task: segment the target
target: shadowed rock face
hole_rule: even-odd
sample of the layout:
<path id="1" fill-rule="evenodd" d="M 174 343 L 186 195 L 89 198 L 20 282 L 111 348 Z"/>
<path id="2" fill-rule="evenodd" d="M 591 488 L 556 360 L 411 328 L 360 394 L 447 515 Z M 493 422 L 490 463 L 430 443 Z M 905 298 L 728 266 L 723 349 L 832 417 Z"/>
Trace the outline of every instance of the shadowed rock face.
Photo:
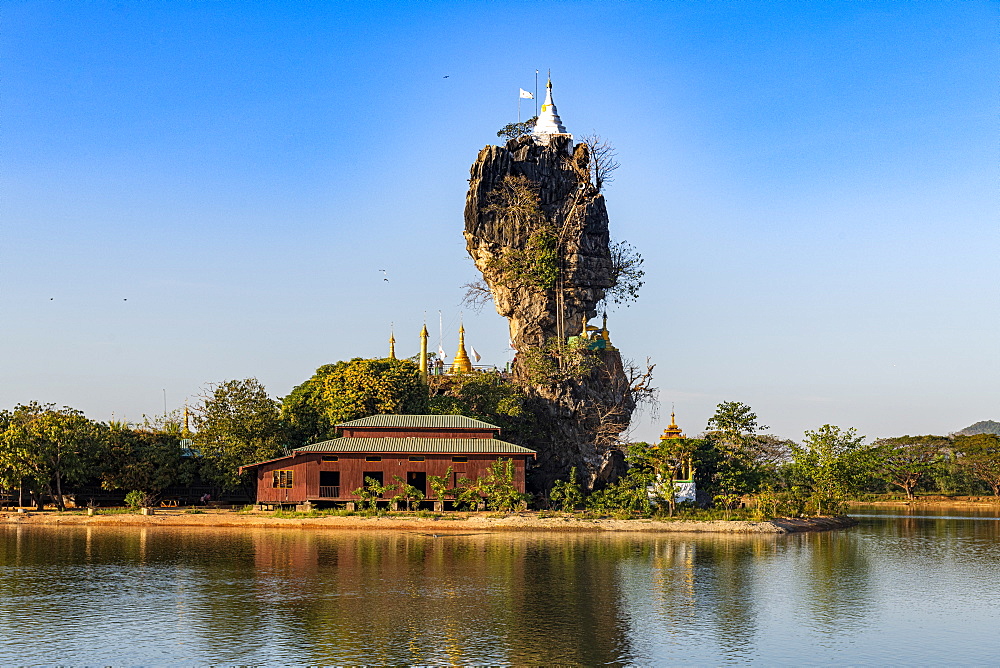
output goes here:
<path id="1" fill-rule="evenodd" d="M 486 146 L 473 164 L 465 210 L 465 233 L 467 249 L 491 291 L 497 312 L 508 319 L 511 341 L 519 354 L 558 338 L 558 298 L 561 291 L 564 336 L 579 334 L 585 320 L 597 316 L 595 308 L 613 282 L 612 260 L 609 248 L 608 217 L 604 198 L 590 182 L 588 145 L 580 144 L 570 153 L 568 137 L 554 137 L 548 146 L 538 145 L 528 136 L 509 141 L 506 146 Z M 601 363 L 584 377 L 541 385 L 529 383 L 515 361 L 515 376 L 522 379 L 537 429 L 523 444 L 539 451 L 537 465 L 530 480 L 536 489 L 545 489 L 575 466 L 587 486 L 616 478 L 623 465 L 620 453 L 610 447 L 611 436 L 626 428 L 635 407 L 619 353 L 613 350 L 598 353 Z M 530 234 L 505 220 L 489 205 L 496 200 L 494 192 L 507 176 L 524 176 L 537 188 L 540 210 L 558 232 L 562 254 L 562 291 L 501 280 L 494 261 L 510 250 L 523 250 Z"/>

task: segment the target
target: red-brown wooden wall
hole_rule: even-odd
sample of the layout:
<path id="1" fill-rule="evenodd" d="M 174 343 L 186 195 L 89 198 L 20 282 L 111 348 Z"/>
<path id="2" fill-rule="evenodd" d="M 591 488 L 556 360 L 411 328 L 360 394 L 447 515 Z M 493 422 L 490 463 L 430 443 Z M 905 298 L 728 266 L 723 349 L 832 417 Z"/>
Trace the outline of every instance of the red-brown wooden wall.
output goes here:
<path id="1" fill-rule="evenodd" d="M 514 484 L 520 492 L 525 492 L 525 468 L 528 455 L 519 454 L 513 455 L 479 454 L 457 455 L 468 459 L 466 463 L 454 462 L 452 454 L 420 454 L 426 461 L 410 462 L 408 454 L 323 453 L 311 452 L 257 465 L 257 503 L 297 503 L 324 498 L 319 496 L 319 472 L 324 471 L 340 471 L 340 494 L 337 500 L 350 501 L 359 498 L 351 492 L 362 486 L 365 472 L 383 472 L 383 484 L 392 485 L 396 474 L 405 481 L 407 472 L 422 472 L 428 475 L 442 476 L 451 466 L 452 476 L 449 486 L 453 486 L 457 476 L 475 480 L 485 474 L 489 466 L 499 459 L 512 458 L 514 465 Z M 292 488 L 274 488 L 272 471 L 289 470 L 293 472 Z M 381 462 L 366 462 L 365 457 L 382 456 Z M 338 456 L 339 462 L 322 462 L 324 457 Z M 428 488 L 428 497 L 433 492 Z M 395 492 L 389 491 L 387 497 Z"/>

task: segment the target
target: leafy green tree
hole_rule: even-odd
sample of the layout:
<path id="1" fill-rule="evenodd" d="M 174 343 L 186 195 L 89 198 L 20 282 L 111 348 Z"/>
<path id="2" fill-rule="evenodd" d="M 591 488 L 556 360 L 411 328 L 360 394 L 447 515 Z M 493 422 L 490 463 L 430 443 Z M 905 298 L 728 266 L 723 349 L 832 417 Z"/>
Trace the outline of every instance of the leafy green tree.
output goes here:
<path id="1" fill-rule="evenodd" d="M 45 492 L 54 499 L 60 511 L 66 507 L 63 496 L 65 485 L 84 481 L 93 473 L 100 444 L 100 436 L 97 426 L 77 410 L 67 407 L 56 409 L 54 405 L 32 402 L 25 405 L 19 405 L 5 417 L 6 427 L 0 440 L 0 470 L 6 470 L 7 483 L 26 481 L 33 493 L 40 508 L 42 504 L 41 493 Z"/>
<path id="2" fill-rule="evenodd" d="M 397 493 L 392 498 L 393 505 L 397 502 L 403 502 L 408 510 L 416 510 L 419 505 L 425 498 L 425 494 L 416 487 L 407 483 L 405 479 L 398 475 L 393 475 L 393 478 L 396 483 L 396 487 Z"/>
<path id="3" fill-rule="evenodd" d="M 427 475 L 427 483 L 434 495 L 435 501 L 444 501 L 446 497 L 453 492 L 449 487 L 452 474 L 452 469 L 450 465 L 443 476 Z"/>
<path id="4" fill-rule="evenodd" d="M 112 422 L 100 426 L 103 446 L 99 476 L 102 488 L 109 490 L 120 489 L 141 491 L 155 501 L 166 488 L 176 485 L 192 485 L 197 472 L 195 461 L 191 458 L 182 456 L 179 432 L 172 433 L 135 428 L 122 422 Z"/>
<path id="5" fill-rule="evenodd" d="M 958 435 L 955 440 L 955 448 L 959 456 L 959 462 L 970 470 L 978 478 L 987 484 L 992 489 L 994 496 L 1000 497 L 1000 435 L 989 433 L 981 433 L 969 436 L 965 435 Z"/>
<path id="6" fill-rule="evenodd" d="M 517 385 L 506 380 L 498 373 L 487 372 L 447 377 L 443 377 L 440 385 L 436 385 L 437 390 L 442 393 L 429 399 L 429 413 L 446 415 L 444 414 L 463 415 L 494 424 L 502 428 L 505 437 L 509 437 L 524 434 L 530 430 L 530 415 L 525 408 L 525 396 L 523 390 Z"/>
<path id="7" fill-rule="evenodd" d="M 393 487 L 381 484 L 377 479 L 366 476 L 364 479 L 364 485 L 352 491 L 352 493 L 359 498 L 358 505 L 360 510 L 377 510 L 377 504 L 379 499 L 381 499 L 385 492 Z"/>
<path id="8" fill-rule="evenodd" d="M 253 474 L 240 474 L 239 467 L 245 465 L 278 457 L 284 453 L 285 432 L 281 421 L 278 402 L 270 397 L 262 384 L 255 377 L 242 380 L 229 380 L 214 386 L 195 410 L 195 424 L 197 431 L 193 439 L 202 456 L 202 475 L 227 490 L 241 490 L 252 498 L 254 490 Z"/>
<path id="9" fill-rule="evenodd" d="M 712 492 L 716 498 L 725 500 L 727 507 L 735 504 L 744 495 L 754 493 L 759 487 L 765 475 L 765 457 L 761 433 L 768 428 L 759 424 L 757 416 L 749 406 L 740 402 L 721 402 L 717 407 L 715 414 L 708 420 L 706 434 L 708 448 L 700 447 L 699 469 L 706 468 L 701 475 L 709 477 L 705 491 Z M 712 449 L 716 452 L 704 452 Z"/>
<path id="10" fill-rule="evenodd" d="M 288 427 L 290 439 L 296 445 L 335 438 L 337 424 L 375 414 L 424 414 L 428 412 L 428 392 L 417 364 L 409 360 L 357 358 L 320 367 L 312 377 L 292 390 L 281 402 L 281 415 Z"/>
<path id="11" fill-rule="evenodd" d="M 478 480 L 473 481 L 465 477 L 460 477 L 456 482 L 455 487 L 451 490 L 454 496 L 454 504 L 456 509 L 462 509 L 475 510 L 479 504 L 483 501 L 483 495 L 481 486 Z"/>
<path id="12" fill-rule="evenodd" d="M 556 480 L 553 485 L 549 495 L 550 501 L 564 512 L 571 512 L 583 503 L 584 499 L 581 487 L 577 479 L 577 468 L 572 466 L 568 480 Z"/>
<path id="13" fill-rule="evenodd" d="M 803 444 L 792 446 L 793 463 L 801 477 L 808 482 L 813 492 L 813 502 L 818 516 L 826 509 L 829 513 L 838 511 L 849 494 L 855 492 L 874 471 L 877 464 L 877 452 L 872 448 L 865 446 L 865 436 L 858 436 L 854 427 L 844 430 L 839 427 L 827 424 L 815 431 L 806 431 Z"/>
<path id="14" fill-rule="evenodd" d="M 882 439 L 875 442 L 875 457 L 878 462 L 877 475 L 887 482 L 903 489 L 910 500 L 914 499 L 914 490 L 923 478 L 932 472 L 935 466 L 943 460 L 945 451 L 951 446 L 951 441 L 947 437 L 927 435 L 923 436 L 906 436 Z"/>
<path id="15" fill-rule="evenodd" d="M 626 241 L 612 243 L 609 248 L 612 262 L 612 286 L 606 290 L 604 299 L 598 310 L 610 303 L 617 304 L 626 304 L 637 301 L 640 288 L 644 285 L 644 276 L 645 272 L 642 268 L 644 260 L 640 253 L 630 244 Z"/>
<path id="16" fill-rule="evenodd" d="M 512 460 L 508 458 L 501 458 L 490 465 L 485 475 L 476 482 L 480 495 L 484 497 L 487 507 L 493 510 L 513 512 L 521 507 L 527 500 L 527 495 L 520 492 L 514 483 L 514 465 Z"/>
<path id="17" fill-rule="evenodd" d="M 506 125 L 497 132 L 497 137 L 502 137 L 509 140 L 530 134 L 532 132 L 537 121 L 537 115 L 525 121 L 516 123 L 510 123 Z"/>

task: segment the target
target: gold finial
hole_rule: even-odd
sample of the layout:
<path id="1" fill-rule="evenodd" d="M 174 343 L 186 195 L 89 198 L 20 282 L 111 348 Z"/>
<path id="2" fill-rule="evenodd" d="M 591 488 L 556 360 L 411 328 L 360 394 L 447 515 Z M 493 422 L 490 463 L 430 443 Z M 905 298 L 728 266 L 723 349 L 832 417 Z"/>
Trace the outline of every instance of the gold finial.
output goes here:
<path id="1" fill-rule="evenodd" d="M 459 331 L 459 347 L 449 371 L 451 373 L 470 373 L 474 370 L 471 361 L 466 351 L 464 336 L 465 335 L 464 324 L 461 324 Z"/>

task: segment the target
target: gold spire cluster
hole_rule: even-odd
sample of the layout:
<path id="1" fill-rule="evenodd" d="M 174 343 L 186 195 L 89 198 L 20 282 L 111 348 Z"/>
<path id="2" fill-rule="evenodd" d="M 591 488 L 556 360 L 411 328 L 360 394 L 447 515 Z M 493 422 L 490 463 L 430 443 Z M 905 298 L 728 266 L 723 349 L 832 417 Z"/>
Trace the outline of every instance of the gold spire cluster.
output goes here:
<path id="1" fill-rule="evenodd" d="M 459 328 L 459 345 L 452 364 L 448 370 L 449 374 L 462 373 L 471 373 L 475 371 L 472 361 L 466 350 L 465 343 L 465 333 L 464 324 Z M 433 372 L 429 365 L 428 342 L 429 335 L 425 322 L 420 333 L 420 352 L 418 358 L 418 365 L 422 376 L 426 381 Z M 397 359 L 395 348 L 396 339 L 392 331 L 389 338 L 389 359 Z M 441 373 L 442 369 L 438 367 L 439 371 L 436 373 Z"/>

